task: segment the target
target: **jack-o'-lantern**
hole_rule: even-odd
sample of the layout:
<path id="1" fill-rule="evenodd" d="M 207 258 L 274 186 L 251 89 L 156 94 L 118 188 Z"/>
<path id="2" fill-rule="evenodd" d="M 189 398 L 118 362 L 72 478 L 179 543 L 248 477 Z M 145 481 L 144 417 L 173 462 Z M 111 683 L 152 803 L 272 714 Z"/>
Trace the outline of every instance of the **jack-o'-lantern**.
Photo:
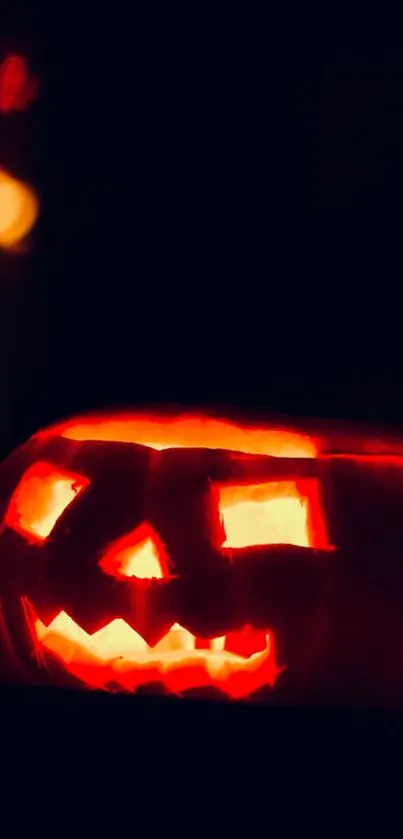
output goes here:
<path id="1" fill-rule="evenodd" d="M 187 696 L 211 694 L 230 698 L 253 698 L 275 702 L 317 702 L 403 705 L 403 558 L 403 445 L 398 441 L 344 430 L 275 426 L 212 416 L 153 412 L 78 418 L 36 434 L 0 467 L 0 561 L 1 679 L 127 692 L 155 690 Z"/>

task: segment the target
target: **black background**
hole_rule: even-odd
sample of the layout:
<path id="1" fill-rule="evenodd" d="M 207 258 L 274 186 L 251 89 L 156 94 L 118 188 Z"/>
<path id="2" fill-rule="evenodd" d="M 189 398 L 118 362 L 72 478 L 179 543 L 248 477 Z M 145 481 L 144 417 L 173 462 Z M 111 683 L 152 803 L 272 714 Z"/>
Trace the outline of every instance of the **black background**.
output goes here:
<path id="1" fill-rule="evenodd" d="M 39 188 L 43 212 L 28 255 L 20 258 L 1 256 L 1 348 L 3 371 L 3 453 L 47 422 L 78 411 L 159 401 L 192 404 L 226 403 L 263 406 L 278 412 L 402 422 L 401 304 L 402 56 L 398 50 L 357 50 L 279 42 L 261 21 L 201 16 L 174 19 L 172 11 L 151 11 L 148 23 L 120 12 L 43 12 L 39 7 L 10 15 L 3 28 L 9 43 L 26 51 L 41 79 L 41 98 L 30 114 L 12 118 L 12 129 L 1 123 L 1 163 Z M 232 792 L 263 763 L 274 774 L 281 763 L 280 786 L 290 792 L 290 770 L 298 757 L 294 790 L 306 774 L 305 759 L 316 774 L 324 764 L 339 784 L 352 755 L 360 755 L 353 797 L 364 765 L 387 765 L 402 721 L 395 717 L 330 717 L 262 717 L 202 707 L 172 712 L 157 704 L 139 704 L 135 723 L 127 705 L 117 733 L 116 709 L 79 707 L 61 699 L 32 700 L 9 693 L 2 698 L 5 719 L 2 740 L 30 726 L 43 750 L 43 764 L 54 767 L 69 735 L 75 768 L 78 760 L 93 770 L 100 749 L 109 768 L 130 755 L 130 771 L 136 780 L 147 753 L 154 757 L 146 771 L 170 776 L 165 749 L 181 754 L 174 778 L 199 770 L 196 790 L 207 791 L 213 754 L 219 783 L 232 767 Z M 254 808 L 253 791 L 244 796 Z"/>
<path id="2" fill-rule="evenodd" d="M 36 13 L 7 25 L 42 77 L 42 98 L 28 116 L 12 118 L 14 134 L 2 127 L 2 158 L 16 174 L 23 174 L 39 188 L 43 211 L 30 254 L 18 262 L 6 257 L 1 278 L 8 303 L 2 306 L 3 336 L 13 350 L 11 446 L 48 421 L 79 411 L 159 401 L 189 404 L 231 404 L 264 405 L 271 411 L 401 421 L 403 417 L 400 335 L 402 132 L 402 65 L 399 50 L 365 51 L 340 48 L 286 47 L 268 43 L 258 21 L 242 30 L 241 20 L 181 19 L 180 24 L 167 14 L 130 22 L 107 13 L 75 19 Z"/>

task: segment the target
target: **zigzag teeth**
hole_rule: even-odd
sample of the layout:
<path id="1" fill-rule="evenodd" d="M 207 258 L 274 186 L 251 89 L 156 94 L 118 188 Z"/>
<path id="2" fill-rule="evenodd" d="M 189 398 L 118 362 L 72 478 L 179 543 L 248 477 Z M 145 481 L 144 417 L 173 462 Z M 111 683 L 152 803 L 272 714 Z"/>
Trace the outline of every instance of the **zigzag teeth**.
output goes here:
<path id="1" fill-rule="evenodd" d="M 38 639 L 45 644 L 52 638 L 58 637 L 73 645 L 77 644 L 101 660 L 107 660 L 120 657 L 129 659 L 150 653 L 159 653 L 182 650 L 191 651 L 195 649 L 195 637 L 176 622 L 161 640 L 154 647 L 150 647 L 142 637 L 122 619 L 115 619 L 104 627 L 91 634 L 82 629 L 66 612 L 61 612 L 47 627 L 38 619 L 35 624 Z"/>

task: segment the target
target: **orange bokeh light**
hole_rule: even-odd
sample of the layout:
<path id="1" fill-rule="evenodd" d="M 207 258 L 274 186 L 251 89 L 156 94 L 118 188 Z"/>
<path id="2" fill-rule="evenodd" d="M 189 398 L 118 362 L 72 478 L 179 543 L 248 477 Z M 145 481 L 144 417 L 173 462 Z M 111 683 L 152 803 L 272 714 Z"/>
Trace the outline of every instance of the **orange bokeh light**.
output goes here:
<path id="1" fill-rule="evenodd" d="M 16 489 L 11 499 L 5 518 L 5 523 L 10 527 L 36 540 L 44 540 L 51 532 L 56 522 L 66 508 L 89 483 L 88 479 L 58 470 L 51 464 L 39 462 L 27 470 Z"/>
<path id="2" fill-rule="evenodd" d="M 17 249 L 19 245 L 32 228 L 37 219 L 39 211 L 39 202 L 33 190 L 26 185 L 14 178 L 2 169 L 0 169 L 0 247 L 6 250 Z"/>

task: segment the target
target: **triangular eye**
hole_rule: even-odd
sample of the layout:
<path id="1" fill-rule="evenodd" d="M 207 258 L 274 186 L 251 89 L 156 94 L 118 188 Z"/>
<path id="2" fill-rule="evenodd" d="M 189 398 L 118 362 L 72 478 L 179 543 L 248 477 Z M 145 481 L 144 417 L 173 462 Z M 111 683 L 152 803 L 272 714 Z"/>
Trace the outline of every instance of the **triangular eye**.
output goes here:
<path id="1" fill-rule="evenodd" d="M 22 533 L 28 538 L 42 541 L 48 537 L 57 521 L 65 510 L 89 483 L 88 478 L 57 468 L 52 464 L 44 462 L 38 462 L 32 466 L 25 472 L 12 497 L 4 520 L 7 526 Z"/>
<path id="2" fill-rule="evenodd" d="M 116 577 L 135 577 L 139 579 L 160 579 L 169 576 L 167 557 L 163 547 L 156 533 L 148 523 L 144 523 L 120 539 L 110 545 L 99 563 L 102 570 L 109 575 Z"/>

